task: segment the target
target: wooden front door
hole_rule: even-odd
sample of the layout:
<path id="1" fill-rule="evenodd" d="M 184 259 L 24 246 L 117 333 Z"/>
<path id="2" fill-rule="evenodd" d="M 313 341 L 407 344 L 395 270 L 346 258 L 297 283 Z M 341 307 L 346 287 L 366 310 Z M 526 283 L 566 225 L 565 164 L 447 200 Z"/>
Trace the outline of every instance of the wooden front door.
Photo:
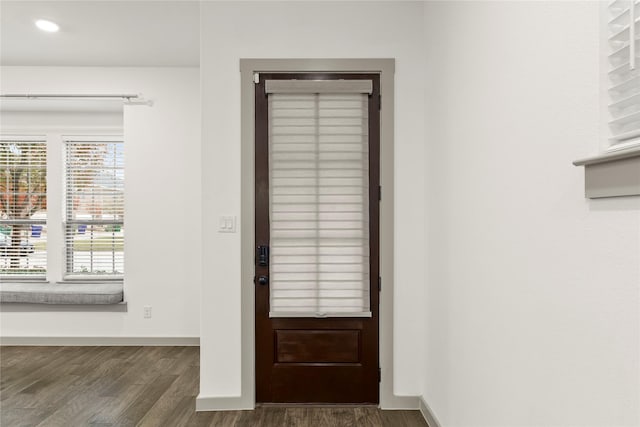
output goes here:
<path id="1" fill-rule="evenodd" d="M 260 74 L 255 87 L 255 233 L 256 403 L 344 403 L 377 404 L 379 400 L 379 116 L 379 75 L 375 74 Z M 342 86 L 362 86 L 362 82 L 370 85 L 366 92 L 351 93 Z M 269 92 L 269 84 L 274 87 L 289 86 L 295 88 L 284 94 Z"/>

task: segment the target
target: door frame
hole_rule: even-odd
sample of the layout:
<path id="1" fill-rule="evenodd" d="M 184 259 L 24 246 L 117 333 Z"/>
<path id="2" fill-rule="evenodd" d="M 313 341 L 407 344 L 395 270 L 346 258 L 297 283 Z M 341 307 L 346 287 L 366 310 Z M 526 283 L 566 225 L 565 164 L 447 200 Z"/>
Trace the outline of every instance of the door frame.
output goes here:
<path id="1" fill-rule="evenodd" d="M 321 319 L 305 316 L 270 316 L 271 286 L 255 286 L 256 380 L 256 403 L 298 402 L 303 404 L 316 402 L 379 405 L 379 293 L 378 288 L 379 266 L 379 208 L 378 193 L 380 162 L 379 91 L 381 74 L 323 73 L 261 73 L 255 87 L 255 189 L 255 245 L 265 245 L 275 251 L 271 226 L 274 213 L 271 204 L 275 196 L 271 190 L 272 165 L 270 155 L 272 116 L 270 98 L 276 99 L 278 91 L 271 95 L 268 90 L 268 83 L 302 81 L 338 82 L 345 79 L 370 84 L 369 93 L 351 92 L 349 96 L 356 96 L 360 108 L 364 97 L 366 106 L 365 127 L 361 120 L 357 130 L 365 130 L 358 140 L 361 145 L 365 136 L 366 155 L 358 157 L 368 165 L 362 178 L 366 179 L 366 201 L 359 213 L 365 216 L 367 260 L 365 264 L 367 295 L 369 315 L 334 315 Z M 324 333 L 345 345 L 354 347 L 349 355 L 350 361 L 333 359 L 336 342 L 324 348 L 325 366 L 310 366 L 302 360 L 279 363 L 279 355 L 283 355 L 279 341 L 289 334 L 289 339 L 293 339 L 293 334 L 299 334 L 295 340 L 308 338 L 317 333 Z M 273 267 L 269 261 L 263 267 L 255 260 L 255 274 L 274 278 Z M 315 98 L 316 125 L 322 127 L 322 93 Z M 322 136 L 316 133 L 315 149 L 322 153 Z"/>
<path id="2" fill-rule="evenodd" d="M 382 188 L 382 199 L 380 205 L 380 275 L 382 279 L 382 289 L 380 293 L 379 354 L 382 373 L 380 385 L 380 407 L 384 409 L 418 409 L 418 398 L 414 396 L 395 396 L 393 391 L 393 323 L 394 231 L 393 183 L 394 167 L 394 84 L 395 58 L 377 59 L 240 59 L 241 85 L 241 216 L 240 220 L 241 240 L 241 333 L 241 355 L 241 397 L 220 399 L 216 409 L 251 409 L 255 407 L 255 361 L 254 260 L 255 252 L 254 219 L 254 147 L 255 143 L 254 74 L 264 72 L 302 73 L 307 72 L 350 73 L 380 73 L 380 90 L 382 101 L 380 116 L 380 184 Z"/>

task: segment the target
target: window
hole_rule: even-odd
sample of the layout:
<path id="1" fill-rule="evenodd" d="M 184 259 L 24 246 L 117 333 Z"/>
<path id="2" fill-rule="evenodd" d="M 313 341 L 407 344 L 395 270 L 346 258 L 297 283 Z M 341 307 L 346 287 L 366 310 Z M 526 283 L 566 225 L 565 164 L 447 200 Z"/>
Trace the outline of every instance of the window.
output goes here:
<path id="1" fill-rule="evenodd" d="M 609 103 L 608 107 L 610 115 L 609 127 L 610 131 L 610 149 L 621 149 L 640 143 L 640 4 L 640 0 L 615 0 L 608 5 L 607 27 L 608 49 L 608 87 Z"/>
<path id="2" fill-rule="evenodd" d="M 18 138 L 14 137 L 0 140 L 0 277 L 42 279 L 46 278 L 47 250 L 46 226 L 47 220 L 47 146 L 43 138 Z"/>
<path id="3" fill-rule="evenodd" d="M 640 166 L 640 69 L 640 0 L 615 0 L 601 3 L 602 33 L 602 45 L 607 52 L 602 52 L 601 75 L 601 86 L 603 94 L 603 110 L 607 113 L 602 115 L 603 135 L 606 142 L 603 152 L 597 155 L 573 161 L 574 166 L 585 166 L 585 197 L 592 198 L 615 197 L 640 195 L 640 179 L 638 173 Z"/>
<path id="4" fill-rule="evenodd" d="M 13 281 L 108 280 L 122 280 L 124 273 L 124 145 L 121 137 L 112 136 L 80 137 L 68 137 L 53 133 L 38 137 L 16 136 L 3 136 L 0 140 L 0 279 Z"/>
<path id="5" fill-rule="evenodd" d="M 64 239 L 65 253 L 65 277 L 70 278 L 94 277 L 111 278 L 122 278 L 124 271 L 124 176 L 123 145 L 122 141 L 99 139 L 94 141 L 84 138 L 80 140 L 65 140 L 65 235 Z"/>
<path id="6" fill-rule="evenodd" d="M 372 85 L 370 80 L 267 80 L 269 133 L 270 269 L 270 317 L 370 316 L 370 210 L 369 101 Z"/>

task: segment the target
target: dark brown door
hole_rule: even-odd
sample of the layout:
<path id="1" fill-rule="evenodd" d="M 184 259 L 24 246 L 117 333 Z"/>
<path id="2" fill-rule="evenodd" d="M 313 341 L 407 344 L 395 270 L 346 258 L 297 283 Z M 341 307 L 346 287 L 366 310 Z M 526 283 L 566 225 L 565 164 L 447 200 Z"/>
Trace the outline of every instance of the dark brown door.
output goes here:
<path id="1" fill-rule="evenodd" d="M 255 86 L 255 219 L 256 260 L 255 264 L 256 368 L 256 403 L 360 403 L 377 404 L 379 400 L 379 252 L 379 76 L 375 74 L 314 74 L 260 74 L 259 82 Z M 324 121 L 337 125 L 314 138 L 302 130 L 298 141 L 295 121 L 286 134 L 281 146 L 293 149 L 292 157 L 301 161 L 288 168 L 285 158 L 282 169 L 272 167 L 280 157 L 280 151 L 271 151 L 270 145 L 277 136 L 278 119 L 301 116 L 299 112 L 278 108 L 276 98 L 266 92 L 265 83 L 269 80 L 359 80 L 371 82 L 372 91 L 361 98 L 365 116 L 362 126 L 364 161 L 362 167 L 362 185 L 350 187 L 360 168 L 352 160 L 358 157 L 357 140 L 349 126 L 358 121 L 338 103 L 335 110 L 316 114 L 315 122 Z M 329 302 L 342 282 L 351 287 L 349 280 L 363 276 L 363 289 L 348 290 L 354 294 L 362 293 L 367 313 L 343 315 L 319 312 L 304 316 L 275 314 L 271 294 L 276 295 L 315 293 L 315 297 L 326 294 Z M 330 242 L 334 236 L 342 247 L 324 249 L 325 240 L 312 248 L 298 248 L 292 262 L 275 267 L 281 248 L 270 246 L 276 242 L 275 232 L 305 229 L 310 222 L 308 229 Z M 330 185 L 325 192 L 338 195 L 324 199 L 305 186 L 311 178 L 318 179 L 319 173 L 305 169 L 305 152 L 297 157 L 296 146 L 304 151 L 309 138 L 328 142 L 312 155 L 322 160 L 324 149 L 327 168 L 320 173 Z M 321 279 L 320 289 L 313 288 L 315 282 L 307 276 L 298 284 L 295 279 L 282 281 L 287 287 L 280 291 L 274 291 L 276 278 L 286 277 L 288 271 L 307 261 L 310 249 L 320 253 L 325 249 L 340 254 L 351 253 L 350 257 L 316 254 L 317 264 L 309 269 Z M 316 197 L 320 212 L 308 212 L 304 200 L 300 206 L 302 222 L 284 223 L 290 212 L 297 212 L 295 198 Z M 364 260 L 361 267 L 349 264 L 356 250 L 346 243 L 353 235 L 367 242 L 366 249 L 357 257 Z M 331 106 L 332 98 L 304 98 L 304 93 L 299 99 L 293 98 L 304 109 L 305 102 Z M 277 217 L 279 197 L 284 198 L 295 208 Z M 353 224 L 363 224 L 360 232 L 352 223 L 342 221 L 357 219 L 356 206 L 363 206 L 362 218 Z M 306 220 L 314 215 L 320 219 L 337 212 L 339 220 L 330 219 L 323 223 Z M 349 193 L 352 188 L 364 188 L 362 195 Z M 313 124 L 313 116 L 307 116 L 300 124 Z M 294 300 L 293 304 L 308 305 L 308 300 Z M 287 296 L 277 300 L 279 304 L 288 304 Z M 345 139 L 341 139 L 340 126 L 344 126 Z M 283 180 L 294 185 L 279 187 Z M 352 164 L 356 165 L 353 171 L 344 169 Z M 333 205 L 331 200 L 339 200 L 342 205 Z M 345 232 L 346 240 L 341 240 L 340 232 Z M 336 304 L 355 304 L 340 300 Z M 343 183 L 331 187 L 332 182 Z"/>

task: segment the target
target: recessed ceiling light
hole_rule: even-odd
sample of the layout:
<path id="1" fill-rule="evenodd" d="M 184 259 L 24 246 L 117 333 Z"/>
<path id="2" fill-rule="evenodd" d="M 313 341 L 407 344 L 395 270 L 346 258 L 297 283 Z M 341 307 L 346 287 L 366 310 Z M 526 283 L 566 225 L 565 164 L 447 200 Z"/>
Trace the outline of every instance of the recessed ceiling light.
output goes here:
<path id="1" fill-rule="evenodd" d="M 40 29 L 47 32 L 55 32 L 59 31 L 59 26 L 55 23 L 51 21 L 40 19 L 35 22 L 35 25 Z"/>

